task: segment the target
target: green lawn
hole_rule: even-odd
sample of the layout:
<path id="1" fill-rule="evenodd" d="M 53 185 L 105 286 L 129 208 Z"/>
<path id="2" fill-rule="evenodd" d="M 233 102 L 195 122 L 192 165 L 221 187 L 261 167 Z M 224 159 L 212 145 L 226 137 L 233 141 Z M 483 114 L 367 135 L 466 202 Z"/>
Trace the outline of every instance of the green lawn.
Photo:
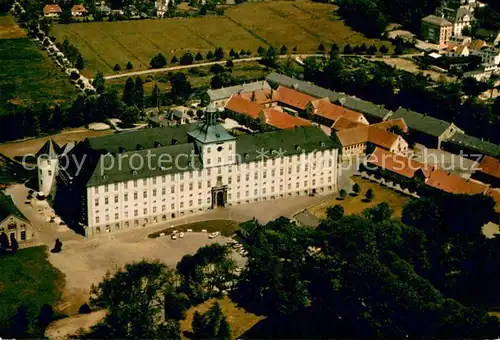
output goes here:
<path id="1" fill-rule="evenodd" d="M 47 103 L 48 104 L 60 103 L 76 98 L 77 93 L 64 73 L 53 64 L 49 57 L 41 52 L 35 43 L 26 38 L 19 39 L 0 39 L 0 101 L 1 105 L 8 105 L 9 104 L 29 107 L 35 104 Z"/>
<path id="2" fill-rule="evenodd" d="M 249 2 L 228 8 L 223 16 L 207 16 L 196 18 L 177 18 L 158 20 L 83 23 L 53 26 L 52 33 L 59 41 L 68 40 L 77 47 L 84 57 L 86 64 L 83 75 L 94 75 L 98 70 L 106 74 L 114 74 L 113 66 L 118 63 L 124 70 L 127 62 L 131 61 L 136 71 L 148 69 L 151 58 L 159 52 L 163 53 L 169 61 L 175 54 L 178 58 L 188 51 L 206 53 L 220 46 L 227 52 L 233 47 L 237 52 L 242 49 L 249 50 L 255 55 L 259 46 L 267 47 L 272 46 L 279 48 L 283 45 L 287 46 L 290 53 L 295 46 L 298 53 L 314 53 L 321 42 L 328 48 L 334 42 L 340 45 L 350 44 L 354 46 L 363 43 L 381 46 L 381 41 L 369 39 L 345 26 L 335 12 L 336 7 L 330 4 L 318 3 L 306 1 L 265 1 L 263 2 Z"/>
<path id="3" fill-rule="evenodd" d="M 216 232 L 217 231 L 221 232 L 221 235 L 229 237 L 235 233 L 239 229 L 239 225 L 237 222 L 230 220 L 208 220 L 206 221 L 196 222 L 178 226 L 173 227 L 163 230 L 148 235 L 149 238 L 156 238 L 160 236 L 160 233 L 165 233 L 165 235 L 170 235 L 174 229 L 180 232 L 184 232 L 188 229 L 192 229 L 194 233 L 195 232 L 201 232 L 201 230 L 206 229 L 208 233 Z"/>
<path id="4" fill-rule="evenodd" d="M 40 307 L 44 304 L 49 304 L 54 307 L 59 302 L 64 281 L 63 274 L 56 269 L 47 260 L 47 246 L 38 246 L 19 250 L 15 255 L 6 255 L 0 258 L 0 325 L 4 326 L 8 326 L 11 318 L 16 312 L 18 307 L 22 304 L 26 305 L 29 311 L 30 322 L 34 322 L 40 311 Z"/>

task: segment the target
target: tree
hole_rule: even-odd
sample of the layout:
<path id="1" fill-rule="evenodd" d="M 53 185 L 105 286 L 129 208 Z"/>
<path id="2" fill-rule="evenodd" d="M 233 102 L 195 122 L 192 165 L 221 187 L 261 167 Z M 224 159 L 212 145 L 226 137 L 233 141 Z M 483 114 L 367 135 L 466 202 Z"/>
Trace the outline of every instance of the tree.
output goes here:
<path id="1" fill-rule="evenodd" d="M 53 309 L 51 305 L 47 304 L 43 304 L 40 311 L 38 318 L 39 323 L 43 329 L 52 321 L 53 317 Z"/>
<path id="2" fill-rule="evenodd" d="M 186 52 L 180 59 L 180 64 L 183 65 L 191 65 L 193 63 L 194 59 L 191 53 L 190 52 Z"/>
<path id="3" fill-rule="evenodd" d="M 243 49 L 241 49 L 239 53 L 240 58 L 241 57 L 245 57 L 247 53 L 248 52 Z"/>
<path id="4" fill-rule="evenodd" d="M 59 16 L 59 19 L 60 23 L 67 24 L 71 23 L 73 19 L 73 17 L 71 11 L 68 9 L 64 9 Z"/>
<path id="5" fill-rule="evenodd" d="M 191 93 L 192 92 L 190 83 L 187 79 L 185 74 L 181 72 L 178 72 L 174 74 L 170 80 L 170 86 L 171 84 L 173 98 L 183 101 L 187 99 Z"/>
<path id="6" fill-rule="evenodd" d="M 155 69 L 160 68 L 164 68 L 167 64 L 166 58 L 164 57 L 162 53 L 158 53 L 157 55 L 153 57 L 150 63 L 150 66 Z"/>
<path id="7" fill-rule="evenodd" d="M 342 189 L 339 191 L 339 194 L 341 199 L 346 199 L 344 198 L 348 195 L 347 194 L 346 190 Z"/>
<path id="8" fill-rule="evenodd" d="M 140 112 L 138 108 L 135 106 L 129 106 L 127 107 L 126 107 L 121 117 L 121 119 L 122 123 L 126 126 L 134 126 L 134 124 L 138 121 L 140 116 Z"/>
<path id="9" fill-rule="evenodd" d="M 276 51 L 273 46 L 269 47 L 265 54 L 262 58 L 262 63 L 270 67 L 276 67 L 277 57 Z"/>
<path id="10" fill-rule="evenodd" d="M 127 70 L 129 70 L 133 69 L 133 65 L 129 60 L 126 66 Z"/>
<path id="11" fill-rule="evenodd" d="M 0 235 L 0 252 L 4 254 L 5 252 L 6 254 L 8 247 L 9 249 L 10 244 L 9 243 L 9 239 L 6 233 L 4 232 L 3 231 Z"/>
<path id="12" fill-rule="evenodd" d="M 393 211 L 386 202 L 383 202 L 371 208 L 366 209 L 362 212 L 364 217 L 369 219 L 375 223 L 380 223 L 384 221 L 388 220 L 391 218 Z"/>
<path id="13" fill-rule="evenodd" d="M 76 60 L 75 65 L 76 68 L 81 71 L 82 70 L 84 69 L 85 65 L 84 59 L 83 58 L 81 54 L 79 54 Z"/>
<path id="14" fill-rule="evenodd" d="M 283 55 L 287 54 L 288 53 L 288 49 L 285 45 L 282 45 L 281 49 L 280 47 L 280 54 Z"/>
<path id="15" fill-rule="evenodd" d="M 354 183 L 353 188 L 352 188 L 354 193 L 357 195 L 359 195 L 360 191 L 361 193 L 361 188 L 359 184 L 358 183 Z"/>
<path id="16" fill-rule="evenodd" d="M 370 45 L 370 46 L 367 50 L 367 54 L 370 55 L 375 55 L 377 51 L 377 50 L 376 46 L 372 45 Z"/>
<path id="17" fill-rule="evenodd" d="M 389 52 L 389 48 L 388 50 L 387 46 L 383 45 L 381 47 L 380 45 L 379 52 L 383 54 L 387 54 Z"/>
<path id="18" fill-rule="evenodd" d="M 177 320 L 164 320 L 164 295 L 175 290 L 176 275 L 174 271 L 167 268 L 164 264 L 157 262 L 148 262 L 144 260 L 140 262 L 129 264 L 113 273 L 108 272 L 98 285 L 92 285 L 90 304 L 95 306 L 107 308 L 107 315 L 94 331 L 94 336 L 120 338 L 180 338 L 180 328 Z"/>
<path id="19" fill-rule="evenodd" d="M 214 56 L 215 60 L 222 60 L 224 58 L 224 54 L 225 54 L 222 47 L 219 47 L 215 49 Z"/>
<path id="20" fill-rule="evenodd" d="M 336 59 L 338 56 L 340 50 L 339 46 L 335 43 L 333 43 L 331 48 L 330 51 L 330 58 L 332 59 Z"/>
<path id="21" fill-rule="evenodd" d="M 344 208 L 340 205 L 335 205 L 332 207 L 328 207 L 326 211 L 327 218 L 331 220 L 337 220 L 341 219 L 344 215 Z"/>
<path id="22" fill-rule="evenodd" d="M 462 80 L 462 91 L 463 91 L 465 95 L 470 96 L 474 98 L 478 97 L 481 94 L 486 91 L 489 87 L 488 83 L 482 82 L 480 82 L 471 77 L 467 77 Z"/>
<path id="23" fill-rule="evenodd" d="M 135 84 L 134 80 L 130 77 L 129 77 L 126 82 L 123 92 L 123 101 L 126 105 L 130 106 L 135 104 Z"/>
<path id="24" fill-rule="evenodd" d="M 257 51 L 257 54 L 262 57 L 266 53 L 266 49 L 261 46 L 260 45 Z"/>
<path id="25" fill-rule="evenodd" d="M 91 308 L 88 303 L 83 303 L 79 308 L 78 313 L 81 314 L 90 314 L 92 312 Z"/>
<path id="26" fill-rule="evenodd" d="M 234 67 L 234 63 L 232 59 L 228 59 L 226 62 L 226 67 Z"/>
<path id="27" fill-rule="evenodd" d="M 121 68 L 119 64 L 115 64 L 114 68 L 112 69 L 116 72 L 122 71 L 121 70 Z"/>
<path id="28" fill-rule="evenodd" d="M 194 339 L 231 339 L 231 332 L 228 324 L 226 318 L 223 313 L 217 300 L 208 311 L 202 314 L 196 311 L 193 317 L 192 326 Z"/>
<path id="29" fill-rule="evenodd" d="M 161 92 L 159 87 L 157 83 L 154 84 L 152 92 L 150 99 L 151 106 L 159 107 L 160 105 Z"/>
<path id="30" fill-rule="evenodd" d="M 366 200 L 369 202 L 373 200 L 374 198 L 374 193 L 372 189 L 370 189 L 372 188 L 368 189 L 365 195 Z"/>
<path id="31" fill-rule="evenodd" d="M 102 72 L 97 72 L 97 73 L 92 82 L 92 84 L 98 94 L 100 94 L 104 92 L 105 88 L 105 81 L 104 76 Z"/>
<path id="32" fill-rule="evenodd" d="M 222 65 L 218 64 L 215 64 L 210 67 L 210 72 L 216 75 L 219 74 L 224 73 L 225 71 L 224 67 Z"/>
<path id="33" fill-rule="evenodd" d="M 207 56 L 206 54 L 206 59 L 209 60 L 210 60 L 214 59 L 214 55 L 212 51 L 208 51 Z"/>
<path id="34" fill-rule="evenodd" d="M 171 60 L 171 64 L 175 64 L 178 63 L 179 59 L 178 61 L 178 58 L 174 55 Z"/>
<path id="35" fill-rule="evenodd" d="M 395 47 L 394 52 L 395 55 L 399 55 L 403 54 L 404 50 L 404 48 L 402 44 L 403 43 L 397 43 Z"/>
<path id="36" fill-rule="evenodd" d="M 352 52 L 352 47 L 348 44 L 347 43 L 344 47 L 344 54 L 352 54 L 353 50 Z"/>
<path id="37" fill-rule="evenodd" d="M 234 59 L 235 59 L 239 58 L 239 54 L 233 49 L 231 49 L 229 53 L 229 56 Z"/>
<path id="38" fill-rule="evenodd" d="M 142 79 L 138 76 L 137 76 L 135 81 L 134 102 L 140 109 L 144 108 L 145 101 L 144 96 L 144 87 Z"/>
<path id="39" fill-rule="evenodd" d="M 191 307 L 190 300 L 187 294 L 174 292 L 170 292 L 165 295 L 165 316 L 170 319 L 179 320 L 179 321 L 185 319 L 186 315 L 186 311 Z"/>
<path id="40" fill-rule="evenodd" d="M 325 51 L 325 45 L 324 47 L 323 43 L 320 43 L 318 46 L 317 51 L 320 53 L 324 53 Z"/>
<path id="41" fill-rule="evenodd" d="M 204 59 L 202 54 L 199 52 L 198 52 L 195 57 L 196 62 L 197 61 L 200 61 Z"/>

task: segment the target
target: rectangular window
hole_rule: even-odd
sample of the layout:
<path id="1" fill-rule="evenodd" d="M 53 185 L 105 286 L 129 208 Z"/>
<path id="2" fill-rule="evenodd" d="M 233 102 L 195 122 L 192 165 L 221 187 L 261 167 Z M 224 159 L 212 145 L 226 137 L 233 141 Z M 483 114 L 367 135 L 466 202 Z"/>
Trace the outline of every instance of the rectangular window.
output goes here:
<path id="1" fill-rule="evenodd" d="M 275 159 L 272 159 L 272 166 L 276 165 L 275 164 Z"/>
<path id="2" fill-rule="evenodd" d="M 231 184 L 232 182 L 232 177 L 228 177 L 228 184 Z"/>
<path id="3" fill-rule="evenodd" d="M 222 174 L 222 169 L 220 166 L 218 169 L 218 173 L 219 175 Z"/>
<path id="4" fill-rule="evenodd" d="M 99 187 L 94 187 L 94 193 L 97 194 L 99 193 Z"/>
<path id="5" fill-rule="evenodd" d="M 263 194 L 266 194 L 266 188 L 263 188 L 262 191 Z"/>
<path id="6" fill-rule="evenodd" d="M 109 215 L 105 215 L 105 221 L 109 221 Z"/>
<path id="7" fill-rule="evenodd" d="M 258 193 L 258 189 L 254 189 L 254 195 L 257 195 Z"/>
<path id="8" fill-rule="evenodd" d="M 232 149 L 232 144 L 229 144 L 228 146 L 228 150 L 231 151 Z"/>
<path id="9" fill-rule="evenodd" d="M 193 189 L 193 183 L 189 183 L 189 190 L 192 191 Z"/>
<path id="10" fill-rule="evenodd" d="M 280 170 L 280 176 L 283 176 L 284 174 L 284 170 L 282 167 Z"/>
<path id="11" fill-rule="evenodd" d="M 292 167 L 289 167 L 288 170 L 288 174 L 291 174 L 292 172 Z"/>
<path id="12" fill-rule="evenodd" d="M 291 183 L 288 183 L 288 189 L 291 189 Z"/>
<path id="13" fill-rule="evenodd" d="M 207 153 L 210 153 L 211 152 L 211 148 L 209 147 L 207 147 Z"/>
<path id="14" fill-rule="evenodd" d="M 305 188 L 308 184 L 307 181 L 304 181 L 304 186 Z"/>
<path id="15" fill-rule="evenodd" d="M 147 208 L 144 208 L 143 210 L 143 214 L 146 215 L 147 215 Z"/>
<path id="16" fill-rule="evenodd" d="M 118 184 L 114 184 L 114 190 L 117 191 L 118 189 Z"/>
<path id="17" fill-rule="evenodd" d="M 152 193 L 153 197 L 156 197 L 157 195 L 157 189 L 153 189 Z"/>
<path id="18" fill-rule="evenodd" d="M 128 189 L 128 182 L 124 182 L 124 189 Z"/>
<path id="19" fill-rule="evenodd" d="M 128 195 L 126 192 L 124 195 L 124 201 L 127 202 L 128 200 Z"/>
<path id="20" fill-rule="evenodd" d="M 198 200 L 198 205 L 201 205 L 202 204 L 202 200 L 200 197 Z"/>
<path id="21" fill-rule="evenodd" d="M 138 198 L 138 193 L 136 192 L 134 192 L 134 200 L 137 200 Z"/>
<path id="22" fill-rule="evenodd" d="M 166 210 L 166 205 L 162 205 L 162 206 L 161 208 L 164 213 Z"/>
<path id="23" fill-rule="evenodd" d="M 180 175 L 180 180 L 183 180 L 184 179 L 184 175 L 182 172 Z"/>
<path id="24" fill-rule="evenodd" d="M 219 164 L 222 163 L 222 159 L 223 158 L 219 157 L 218 156 L 217 161 Z"/>
<path id="25" fill-rule="evenodd" d="M 207 169 L 207 175 L 210 176 L 211 176 L 211 169 Z"/>
<path id="26" fill-rule="evenodd" d="M 240 175 L 237 175 L 237 183 L 241 182 L 240 181 Z"/>
<path id="27" fill-rule="evenodd" d="M 249 192 L 248 189 L 245 193 L 245 197 L 248 197 L 249 196 Z"/>
<path id="28" fill-rule="evenodd" d="M 115 213 L 115 220 L 118 220 L 119 218 L 119 214 L 117 213 Z"/>
<path id="29" fill-rule="evenodd" d="M 166 181 L 166 176 L 162 176 L 162 183 L 165 183 Z"/>
<path id="30" fill-rule="evenodd" d="M 209 181 L 211 180 L 207 181 L 207 188 L 211 188 L 211 181 Z"/>
<path id="31" fill-rule="evenodd" d="M 180 208 L 183 208 L 184 204 L 184 202 L 180 202 Z"/>
<path id="32" fill-rule="evenodd" d="M 271 173 L 271 176 L 274 177 L 275 177 L 275 170 L 273 169 Z"/>
<path id="33" fill-rule="evenodd" d="M 143 186 L 146 186 L 147 184 L 147 179 L 143 179 Z"/>
<path id="34" fill-rule="evenodd" d="M 171 192 L 172 194 L 175 193 L 175 186 L 171 186 Z"/>
<path id="35" fill-rule="evenodd" d="M 247 175 L 244 177 L 246 177 L 245 180 L 248 181 L 249 181 L 249 174 L 245 174 Z"/>
<path id="36" fill-rule="evenodd" d="M 157 207 L 153 207 L 153 213 L 156 213 L 157 209 Z"/>
<path id="37" fill-rule="evenodd" d="M 198 189 L 202 189 L 202 181 L 199 181 L 198 184 Z"/>
<path id="38" fill-rule="evenodd" d="M 99 205 L 99 200 L 97 197 L 94 201 L 95 208 L 96 207 L 100 206 Z"/>
<path id="39" fill-rule="evenodd" d="M 283 185 L 280 185 L 280 191 L 283 191 Z"/>
<path id="40" fill-rule="evenodd" d="M 157 178 L 153 178 L 152 180 L 152 184 L 155 185 L 156 185 L 157 180 L 155 179 Z"/>
<path id="41" fill-rule="evenodd" d="M 192 207 L 193 206 L 193 202 L 191 199 L 189 202 L 189 206 Z"/>
<path id="42" fill-rule="evenodd" d="M 266 179 L 267 177 L 267 171 L 263 171 L 263 179 Z"/>
<path id="43" fill-rule="evenodd" d="M 137 180 L 134 180 L 134 188 L 137 188 L 137 184 L 138 184 Z"/>
<path id="44" fill-rule="evenodd" d="M 124 213 L 124 217 L 127 218 L 128 218 L 128 211 L 125 211 Z"/>
<path id="45" fill-rule="evenodd" d="M 254 175 L 254 179 L 257 180 L 258 180 L 258 172 L 255 172 Z"/>
<path id="46" fill-rule="evenodd" d="M 211 160 L 209 157 L 207 160 L 207 165 L 211 165 Z"/>
<path id="47" fill-rule="evenodd" d="M 97 225 L 100 221 L 99 215 L 98 217 L 97 215 L 95 219 L 96 223 Z"/>
<path id="48" fill-rule="evenodd" d="M 166 188 L 164 188 L 166 187 L 162 188 L 162 196 L 165 196 L 166 194 Z"/>
<path id="49" fill-rule="evenodd" d="M 107 196 L 105 199 L 105 204 L 106 206 L 109 202 L 109 198 Z"/>
<path id="50" fill-rule="evenodd" d="M 171 209 L 174 210 L 175 209 L 175 205 L 173 202 L 171 205 Z"/>
<path id="51" fill-rule="evenodd" d="M 115 196 L 114 199 L 114 203 L 118 203 L 119 199 L 118 196 Z"/>
<path id="52" fill-rule="evenodd" d="M 109 190 L 109 186 L 107 185 L 105 185 L 105 192 L 106 194 Z"/>
<path id="53" fill-rule="evenodd" d="M 143 194 L 143 198 L 147 198 L 147 191 L 144 191 Z"/>
<path id="54" fill-rule="evenodd" d="M 183 192 L 184 190 L 184 184 L 181 184 L 180 187 L 180 192 Z"/>
<path id="55" fill-rule="evenodd" d="M 138 215 L 138 210 L 136 210 L 138 209 L 134 210 L 134 216 L 137 217 Z"/>

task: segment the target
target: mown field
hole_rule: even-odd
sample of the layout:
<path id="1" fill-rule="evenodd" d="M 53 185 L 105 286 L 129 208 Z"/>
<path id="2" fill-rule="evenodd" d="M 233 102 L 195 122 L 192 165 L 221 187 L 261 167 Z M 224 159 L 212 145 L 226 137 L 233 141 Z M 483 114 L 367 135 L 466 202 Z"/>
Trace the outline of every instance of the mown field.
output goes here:
<path id="1" fill-rule="evenodd" d="M 51 33 L 60 41 L 67 39 L 78 47 L 86 62 L 84 74 L 93 75 L 98 71 L 108 74 L 113 74 L 113 65 L 118 64 L 124 69 L 127 62 L 132 61 L 135 70 L 144 70 L 149 68 L 149 62 L 154 55 L 161 51 L 170 60 L 173 55 L 179 57 L 187 51 L 205 53 L 219 46 L 223 47 L 227 52 L 232 48 L 238 51 L 242 49 L 250 50 L 255 54 L 259 46 L 267 47 L 271 45 L 276 47 L 287 46 L 290 52 L 296 47 L 298 53 L 314 53 L 321 42 L 329 49 L 330 43 L 357 45 L 363 43 L 381 45 L 380 41 L 368 39 L 348 27 L 336 16 L 332 5 L 302 1 L 273 1 L 247 3 L 228 8 L 223 16 L 208 16 L 196 18 L 179 18 L 156 20 L 84 23 L 54 26 Z"/>
<path id="2" fill-rule="evenodd" d="M 35 43 L 26 38 L 18 39 L 0 39 L 0 101 L 1 105 L 6 105 L 10 104 L 29 107 L 33 105 L 44 103 L 50 104 L 59 103 L 76 98 L 77 93 L 64 73 L 54 65 L 50 59 L 39 50 Z M 3 109 L 0 105 L 0 115 Z"/>

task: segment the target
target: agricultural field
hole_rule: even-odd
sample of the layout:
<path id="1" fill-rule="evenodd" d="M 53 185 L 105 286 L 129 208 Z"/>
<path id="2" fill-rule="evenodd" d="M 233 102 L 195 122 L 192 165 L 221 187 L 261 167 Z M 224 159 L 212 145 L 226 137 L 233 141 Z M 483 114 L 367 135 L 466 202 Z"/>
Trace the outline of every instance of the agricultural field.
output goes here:
<path id="1" fill-rule="evenodd" d="M 231 73 L 235 79 L 249 82 L 260 79 L 264 79 L 270 72 L 269 68 L 262 65 L 257 62 L 245 62 L 243 63 L 235 63 Z M 185 73 L 193 88 L 206 87 L 210 87 L 210 82 L 213 75 L 210 71 L 210 67 L 198 67 L 190 72 L 189 70 L 181 70 Z M 170 86 L 168 72 L 162 72 L 149 75 L 142 75 L 141 78 L 144 82 L 144 89 L 146 93 L 151 93 L 155 84 L 159 86 L 160 91 L 165 92 L 170 90 Z M 123 77 L 109 80 L 106 80 L 106 86 L 109 88 L 115 88 L 119 93 L 123 92 L 127 78 L 128 77 Z"/>
<path id="2" fill-rule="evenodd" d="M 334 42 L 340 45 L 374 44 L 378 47 L 384 43 L 380 41 L 369 39 L 347 27 L 334 13 L 335 7 L 331 5 L 304 1 L 273 1 L 271 2 L 250 2 L 228 8 L 223 16 L 208 16 L 196 18 L 177 18 L 158 20 L 84 23 L 53 26 L 52 33 L 59 41 L 68 40 L 77 47 L 84 57 L 86 65 L 83 74 L 92 77 L 98 70 L 106 74 L 113 74 L 113 66 L 118 63 L 123 70 L 128 61 L 132 62 L 135 71 L 148 69 L 150 60 L 155 54 L 162 52 L 169 61 L 175 54 L 178 58 L 188 51 L 195 53 L 200 52 L 205 53 L 220 46 L 228 52 L 232 47 L 237 51 L 242 49 L 249 50 L 255 54 L 259 46 L 274 46 L 278 48 L 285 44 L 291 52 L 295 46 L 297 53 L 315 53 L 319 44 L 323 43 L 327 49 Z"/>
<path id="3" fill-rule="evenodd" d="M 0 104 L 7 105 L 30 106 L 43 103 L 49 104 L 60 103 L 76 98 L 77 93 L 64 73 L 54 65 L 47 55 L 43 54 L 38 48 L 35 43 L 26 38 L 20 38 L 18 39 L 0 39 Z M 2 114 L 2 109 L 0 106 L 0 114 Z"/>
<path id="4" fill-rule="evenodd" d="M 13 17 L 9 15 L 1 15 L 0 13 L 0 39 L 6 39 L 21 38 L 26 37 L 26 32 L 18 26 Z"/>

